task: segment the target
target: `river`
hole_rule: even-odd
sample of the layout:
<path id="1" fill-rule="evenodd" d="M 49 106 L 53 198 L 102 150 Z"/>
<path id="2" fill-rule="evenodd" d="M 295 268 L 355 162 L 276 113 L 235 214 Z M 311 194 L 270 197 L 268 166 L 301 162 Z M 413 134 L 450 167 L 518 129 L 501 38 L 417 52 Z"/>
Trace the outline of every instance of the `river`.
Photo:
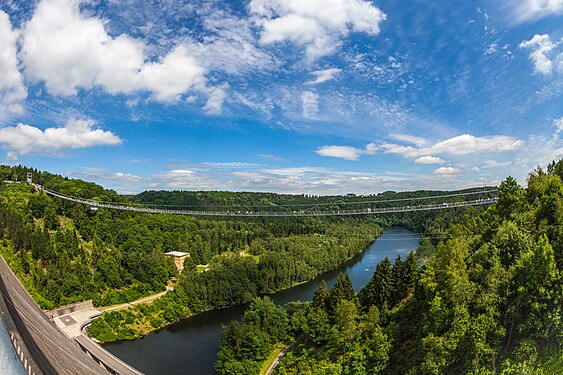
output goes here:
<path id="1" fill-rule="evenodd" d="M 131 365 L 148 375 L 191 374 L 203 375 L 216 374 L 214 367 L 219 346 L 221 327 L 233 320 L 240 320 L 247 305 L 242 305 L 227 309 L 207 312 L 197 315 L 136 340 L 111 343 L 103 346 L 108 350 Z M 314 280 L 276 293 L 270 296 L 277 304 L 284 304 L 291 301 L 310 301 L 321 280 L 325 279 L 329 287 L 333 286 L 339 273 L 343 272 L 348 274 L 356 291 L 368 282 L 377 264 L 386 256 L 393 262 L 399 253 L 404 259 L 410 250 L 416 250 L 420 242 L 418 235 L 404 228 L 390 227 L 360 255 L 333 271 L 326 273 Z"/>

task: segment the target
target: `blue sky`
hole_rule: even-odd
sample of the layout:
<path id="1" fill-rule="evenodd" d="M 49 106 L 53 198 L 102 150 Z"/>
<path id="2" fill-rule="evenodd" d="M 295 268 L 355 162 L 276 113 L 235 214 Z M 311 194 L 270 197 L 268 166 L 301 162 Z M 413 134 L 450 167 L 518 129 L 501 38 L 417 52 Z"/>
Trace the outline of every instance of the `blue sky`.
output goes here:
<path id="1" fill-rule="evenodd" d="M 375 193 L 387 190 L 446 189 L 497 184 L 510 173 L 524 183 L 530 169 L 563 156 L 563 0 L 483 1 L 472 2 L 331 0 L 165 1 L 104 1 L 46 0 L 38 1 L 0 1 L 0 163 L 18 163 L 95 182 L 124 193 L 153 189 L 264 191 L 317 194 Z"/>

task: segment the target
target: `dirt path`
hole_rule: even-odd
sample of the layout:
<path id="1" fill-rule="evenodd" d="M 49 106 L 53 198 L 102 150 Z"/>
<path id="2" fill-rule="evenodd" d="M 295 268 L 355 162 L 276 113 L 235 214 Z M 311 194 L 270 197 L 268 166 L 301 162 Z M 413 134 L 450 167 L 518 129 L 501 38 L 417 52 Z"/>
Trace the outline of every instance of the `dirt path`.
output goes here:
<path id="1" fill-rule="evenodd" d="M 167 286 L 165 291 L 149 296 L 130 302 L 126 303 L 98 309 L 99 311 L 106 312 L 111 311 L 118 310 L 129 307 L 139 304 L 149 302 L 158 298 L 162 296 L 168 292 L 169 290 L 173 290 L 173 288 Z"/>
<path id="2" fill-rule="evenodd" d="M 266 375 L 271 375 L 277 366 L 284 355 L 295 345 L 296 341 L 294 341 L 282 350 L 274 360 L 268 369 L 266 373 Z"/>

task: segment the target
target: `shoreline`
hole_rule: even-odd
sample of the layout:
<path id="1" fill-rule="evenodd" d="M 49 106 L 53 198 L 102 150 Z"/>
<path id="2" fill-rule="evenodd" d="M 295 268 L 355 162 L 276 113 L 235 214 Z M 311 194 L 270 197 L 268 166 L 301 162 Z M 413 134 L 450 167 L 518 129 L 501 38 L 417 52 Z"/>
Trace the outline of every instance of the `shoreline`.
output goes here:
<path id="1" fill-rule="evenodd" d="M 171 322 L 161 326 L 142 332 L 141 335 L 131 338 L 124 338 L 111 341 L 99 341 L 88 333 L 88 337 L 96 340 L 101 345 L 120 342 L 123 341 L 132 341 L 143 338 L 148 335 L 159 331 L 173 325 L 211 311 L 220 311 L 243 305 L 248 303 L 251 301 L 247 301 L 240 304 L 233 305 L 222 309 L 212 308 L 206 309 L 182 318 L 174 322 Z M 290 289 L 313 281 L 321 276 L 333 271 L 365 253 L 365 251 L 385 232 L 385 227 L 382 232 L 375 237 L 362 251 L 345 260 L 333 268 L 325 271 L 316 275 L 311 279 L 298 282 L 286 287 L 281 288 L 269 293 L 258 294 L 256 297 L 261 297 L 270 296 L 282 291 Z M 130 309 L 134 309 L 139 305 L 136 305 L 122 309 L 122 310 L 126 311 Z M 104 315 L 102 314 L 95 318 L 96 320 Z M 151 302 L 158 300 L 161 296 Z"/>

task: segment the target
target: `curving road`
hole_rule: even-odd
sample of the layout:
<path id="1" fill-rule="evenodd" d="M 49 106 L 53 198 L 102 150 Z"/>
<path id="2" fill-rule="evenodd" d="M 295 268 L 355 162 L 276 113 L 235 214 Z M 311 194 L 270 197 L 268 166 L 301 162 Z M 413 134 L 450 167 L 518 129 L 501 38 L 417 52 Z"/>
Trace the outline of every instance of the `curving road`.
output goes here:
<path id="1" fill-rule="evenodd" d="M 3 258 L 0 255 L 0 309 L 4 317 L 8 331 L 13 342 L 28 374 L 65 375 L 108 375 L 107 371 L 86 354 L 75 344 L 67 338 L 63 334 L 46 316 L 27 292 L 13 273 Z"/>

